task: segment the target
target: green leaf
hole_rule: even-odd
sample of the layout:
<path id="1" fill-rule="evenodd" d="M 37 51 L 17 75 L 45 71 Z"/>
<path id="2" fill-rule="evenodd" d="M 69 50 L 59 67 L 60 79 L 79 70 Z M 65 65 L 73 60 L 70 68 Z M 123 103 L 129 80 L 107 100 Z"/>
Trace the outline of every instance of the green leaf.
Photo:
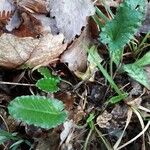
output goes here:
<path id="1" fill-rule="evenodd" d="M 51 71 L 50 72 L 49 68 L 45 67 L 40 67 L 39 69 L 38 67 L 38 71 L 42 76 L 43 74 L 44 78 L 55 78 L 55 80 L 59 83 L 60 82 L 60 78 L 57 76 L 53 75 Z"/>
<path id="2" fill-rule="evenodd" d="M 24 122 L 28 124 L 33 124 L 33 125 L 48 129 L 55 127 L 60 124 L 64 122 L 67 116 L 67 112 L 65 111 L 64 110 L 64 106 L 62 102 L 56 99 L 50 99 L 45 97 L 39 96 L 22 96 L 16 98 L 12 101 L 10 103 L 8 107 L 9 112 L 11 116 L 12 116 L 17 120 L 23 121 Z"/>
<path id="3" fill-rule="evenodd" d="M 15 134 L 13 134 L 3 130 L 0 130 L 0 144 L 2 144 L 7 141 L 10 140 L 17 140 L 20 139 L 16 137 Z"/>
<path id="4" fill-rule="evenodd" d="M 57 92 L 59 89 L 57 85 L 57 84 L 61 82 L 60 81 L 61 79 L 59 77 L 52 75 L 51 71 L 46 67 L 42 67 L 38 69 L 38 72 L 42 74 L 40 75 L 42 75 L 45 77 L 37 81 L 36 85 L 39 89 L 44 91 L 47 92 Z"/>
<path id="5" fill-rule="evenodd" d="M 108 46 L 110 54 L 113 58 L 114 61 L 117 56 L 118 58 L 118 51 L 122 50 L 127 43 L 134 37 L 134 35 L 140 26 L 144 18 L 145 11 L 146 7 L 146 1 L 144 0 L 124 0 L 122 4 L 120 4 L 115 17 L 111 21 L 107 22 L 105 26 L 102 29 L 102 31 L 100 35 L 100 41 L 105 44 L 108 44 Z M 120 55 L 119 57 L 121 57 Z"/>
<path id="6" fill-rule="evenodd" d="M 43 74 L 44 78 L 48 78 L 52 77 L 52 73 L 50 71 L 47 67 L 40 67 L 39 69 L 38 67 L 38 71 L 42 76 Z"/>
<path id="7" fill-rule="evenodd" d="M 140 67 L 143 67 L 147 65 L 150 65 L 150 52 L 147 52 L 145 55 L 134 63 L 135 64 Z"/>
<path id="8" fill-rule="evenodd" d="M 150 52 L 147 52 L 144 56 L 132 64 L 128 64 L 123 66 L 123 70 L 127 72 L 130 77 L 131 77 L 143 85 L 147 88 L 150 89 L 150 82 L 148 78 L 148 76 L 144 68 L 145 66 L 150 65 Z"/>
<path id="9" fill-rule="evenodd" d="M 59 91 L 59 87 L 56 85 L 58 84 L 58 80 L 55 78 L 51 78 L 53 77 L 49 78 L 44 78 L 37 81 L 36 86 L 40 89 L 46 92 L 53 92 L 51 93 Z"/>
<path id="10" fill-rule="evenodd" d="M 93 66 L 98 68 L 102 73 L 104 76 L 109 82 L 112 87 L 116 92 L 117 93 L 120 95 L 124 94 L 123 93 L 118 87 L 115 83 L 111 76 L 109 75 L 106 69 L 102 66 L 100 62 L 102 62 L 102 60 L 99 55 L 95 46 L 94 46 L 90 48 L 88 52 L 89 53 L 88 58 L 89 63 L 90 61 L 90 65 L 94 65 Z"/>
<path id="11" fill-rule="evenodd" d="M 87 119 L 86 122 L 88 123 L 92 121 L 95 117 L 93 113 L 91 113 Z"/>
<path id="12" fill-rule="evenodd" d="M 144 69 L 145 68 L 140 67 L 137 65 L 133 63 L 134 64 L 128 64 L 123 66 L 124 71 L 126 71 L 130 77 L 131 77 L 135 80 L 142 84 L 143 85 L 147 88 L 150 89 L 150 85 L 147 74 L 146 73 Z"/>
<path id="13" fill-rule="evenodd" d="M 113 104 L 115 104 L 121 101 L 123 100 L 121 99 L 125 99 L 128 95 L 129 94 L 125 93 L 124 94 L 116 96 L 113 96 L 113 97 L 109 99 L 108 103 Z"/>

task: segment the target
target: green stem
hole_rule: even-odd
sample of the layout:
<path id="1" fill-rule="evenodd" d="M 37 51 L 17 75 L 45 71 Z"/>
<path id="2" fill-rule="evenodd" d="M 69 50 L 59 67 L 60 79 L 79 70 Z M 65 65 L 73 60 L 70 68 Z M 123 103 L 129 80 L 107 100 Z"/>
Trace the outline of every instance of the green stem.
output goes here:
<path id="1" fill-rule="evenodd" d="M 90 130 L 86 139 L 86 141 L 85 141 L 83 150 L 87 150 L 88 144 L 88 142 L 92 134 L 93 130 L 94 129 L 90 129 Z"/>
<path id="2" fill-rule="evenodd" d="M 95 126 L 95 131 L 96 131 L 98 135 L 101 139 L 108 150 L 113 150 L 113 149 L 110 144 L 105 137 L 104 138 L 102 134 Z"/>
<path id="3" fill-rule="evenodd" d="M 97 66 L 102 73 L 108 81 L 112 87 L 116 92 L 117 93 L 121 96 L 123 93 L 118 87 L 115 83 L 111 77 L 107 72 L 102 65 L 96 62 L 97 64 Z"/>
<path id="4" fill-rule="evenodd" d="M 105 22 L 108 22 L 109 20 L 98 7 L 94 7 L 96 8 L 96 12 L 98 16 L 102 18 Z"/>
<path id="5" fill-rule="evenodd" d="M 98 17 L 95 15 L 93 16 L 92 17 L 95 22 L 99 27 L 99 29 L 103 27 L 104 25 L 100 22 Z"/>

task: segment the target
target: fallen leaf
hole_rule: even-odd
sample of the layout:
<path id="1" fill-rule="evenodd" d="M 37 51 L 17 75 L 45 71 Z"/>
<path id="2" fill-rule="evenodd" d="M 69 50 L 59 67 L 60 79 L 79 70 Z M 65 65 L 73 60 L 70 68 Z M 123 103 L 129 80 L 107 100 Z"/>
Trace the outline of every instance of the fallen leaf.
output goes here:
<path id="1" fill-rule="evenodd" d="M 39 65 L 46 65 L 52 62 L 57 59 L 62 52 L 66 49 L 66 44 L 62 44 L 63 40 L 64 40 L 64 36 L 61 34 L 54 36 L 49 33 L 38 39 L 35 39 L 31 37 L 28 37 L 20 38 L 13 35 L 4 33 L 0 38 L 0 48 L 1 46 L 0 53 L 0 65 L 4 67 L 11 68 L 21 67 L 25 66 L 30 67 L 35 67 Z"/>
<path id="2" fill-rule="evenodd" d="M 21 25 L 22 21 L 22 19 L 19 14 L 20 13 L 16 10 L 13 15 L 9 20 L 6 26 L 6 30 L 8 31 L 12 31 L 12 30 L 17 28 Z"/>
<path id="3" fill-rule="evenodd" d="M 150 3 L 148 3 L 147 6 L 147 10 L 146 14 L 145 19 L 139 31 L 142 33 L 146 33 L 150 31 Z"/>
<path id="4" fill-rule="evenodd" d="M 39 31 L 40 33 L 49 32 L 50 32 L 55 35 L 58 33 L 59 33 L 59 31 L 56 25 L 56 20 L 52 18 L 46 17 L 45 15 L 41 14 L 37 15 L 39 14 L 34 14 L 36 15 L 31 15 L 38 20 L 40 24 L 41 31 Z"/>
<path id="5" fill-rule="evenodd" d="M 87 24 L 87 20 L 86 20 L 88 16 L 94 15 L 95 10 L 94 5 L 91 1 L 91 0 L 71 0 L 50 0 L 50 14 L 52 17 L 54 16 L 56 20 L 58 29 L 60 30 L 60 33 L 63 33 L 65 37 L 65 41 L 69 42 L 73 40 L 74 39 L 76 35 L 80 35 L 81 31 L 81 28 Z"/>
<path id="6" fill-rule="evenodd" d="M 14 13 L 15 9 L 16 9 L 14 5 L 12 4 L 10 0 L 1 0 L 0 3 L 0 30 L 4 29 L 3 28 L 4 26 L 5 28 L 5 26 Z"/>
<path id="7" fill-rule="evenodd" d="M 15 10 L 15 6 L 11 3 L 11 0 L 1 0 L 0 3 L 0 20 L 8 20 L 11 15 L 12 15 Z"/>
<path id="8" fill-rule="evenodd" d="M 112 114 L 107 112 L 106 109 L 102 114 L 98 116 L 96 121 L 100 128 L 109 128 L 110 126 L 110 122 L 109 122 L 112 118 Z"/>
<path id="9" fill-rule="evenodd" d="M 61 146 L 64 141 L 65 141 L 69 134 L 71 130 L 74 126 L 73 120 L 68 120 L 70 121 L 67 121 L 63 124 L 64 128 L 65 129 L 61 132 L 60 137 L 61 141 L 60 144 Z"/>
<path id="10" fill-rule="evenodd" d="M 75 40 L 74 41 L 72 45 L 67 49 L 68 50 L 64 52 L 61 57 L 61 62 L 66 63 L 68 63 L 68 67 L 70 70 L 75 72 L 76 71 L 84 72 L 86 70 L 87 62 L 87 49 L 89 46 L 91 41 L 90 40 L 88 29 L 85 29 L 80 36 L 80 37 Z"/>
<path id="11" fill-rule="evenodd" d="M 47 4 L 46 0 L 22 0 L 18 2 L 18 6 L 22 9 L 23 9 L 28 12 L 31 13 L 32 13 L 47 14 L 48 12 L 47 8 Z"/>

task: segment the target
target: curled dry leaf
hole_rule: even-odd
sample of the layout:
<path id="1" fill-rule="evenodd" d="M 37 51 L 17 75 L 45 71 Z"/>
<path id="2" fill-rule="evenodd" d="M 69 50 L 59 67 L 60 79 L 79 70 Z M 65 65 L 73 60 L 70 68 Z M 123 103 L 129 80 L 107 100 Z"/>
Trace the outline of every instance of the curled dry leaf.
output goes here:
<path id="1" fill-rule="evenodd" d="M 22 21 L 22 18 L 20 16 L 18 11 L 16 10 L 13 15 L 9 20 L 6 26 L 6 28 L 8 31 L 12 31 L 12 30 L 17 28 L 21 25 Z"/>
<path id="2" fill-rule="evenodd" d="M 15 6 L 11 3 L 11 0 L 1 0 L 0 3 L 0 20 L 5 20 L 9 19 L 10 15 L 11 17 L 12 15 L 13 14 L 15 10 Z"/>
<path id="3" fill-rule="evenodd" d="M 67 121 L 63 124 L 64 128 L 65 129 L 61 132 L 60 137 L 61 140 L 60 145 L 65 141 L 69 134 L 71 130 L 74 126 L 74 124 L 73 120 L 68 120 L 70 121 Z"/>
<path id="4" fill-rule="evenodd" d="M 57 26 L 60 31 L 60 33 L 63 33 L 65 37 L 65 40 L 68 42 L 72 41 L 76 35 L 80 35 L 81 31 L 81 29 L 84 25 L 85 27 L 87 23 L 86 17 L 93 15 L 94 15 L 95 9 L 93 3 L 92 4 L 91 0 L 60 0 L 50 0 L 50 15 L 55 17 L 57 24 Z"/>
<path id="5" fill-rule="evenodd" d="M 109 128 L 110 126 L 110 122 L 109 122 L 112 118 L 112 114 L 109 113 L 105 110 L 102 114 L 98 116 L 96 122 L 97 120 L 97 124 L 98 124 L 100 128 Z"/>
<path id="6" fill-rule="evenodd" d="M 0 62 L 1 66 L 7 67 L 10 68 L 22 67 L 25 66 L 30 67 L 34 67 L 40 65 L 46 65 L 55 60 L 66 48 L 66 44 L 62 44 L 63 40 L 64 40 L 64 36 L 61 34 L 54 36 L 49 33 L 38 39 L 35 39 L 31 37 L 28 37 L 20 38 L 10 34 L 3 34 L 0 38 L 0 48 L 1 46 L 0 53 Z"/>
<path id="7" fill-rule="evenodd" d="M 47 4 L 46 0 L 20 0 L 22 1 L 18 2 L 18 6 L 19 6 L 25 10 L 26 11 L 30 13 L 34 13 L 45 14 L 49 13 L 48 12 L 47 8 Z"/>
<path id="8" fill-rule="evenodd" d="M 22 67 L 24 66 L 33 67 L 41 65 L 46 65 L 51 62 L 58 58 L 62 52 L 66 49 L 67 43 L 62 45 L 64 39 L 68 42 L 72 41 L 76 35 L 79 35 L 82 27 L 86 25 L 86 17 L 94 14 L 94 8 L 93 3 L 89 0 L 71 0 L 73 1 L 67 0 L 63 1 L 55 0 L 18 0 L 1 0 L 0 3 L 0 48 L 0 66 L 11 68 Z M 83 66 L 86 65 L 86 53 L 82 51 L 83 47 L 80 42 L 76 42 L 75 47 L 79 43 L 79 48 L 72 48 L 73 54 L 82 54 L 82 60 L 85 61 L 80 62 Z M 4 33 L 4 29 L 10 32 L 10 34 Z M 47 14 L 50 10 L 50 17 L 47 18 Z M 81 58 L 77 58 L 73 63 L 78 61 Z M 39 39 L 35 38 L 43 35 Z M 51 18 L 53 15 L 56 18 Z M 77 66 L 78 68 L 79 62 Z M 56 34 L 61 33 L 58 35 Z"/>
<path id="9" fill-rule="evenodd" d="M 79 38 L 76 39 L 73 43 L 68 49 L 69 50 L 65 51 L 61 57 L 61 62 L 66 63 L 68 63 L 68 66 L 71 71 L 78 71 L 82 72 L 86 70 L 87 62 L 87 53 L 86 49 L 87 49 L 90 43 L 90 38 L 89 33 L 87 27 L 82 33 Z"/>
<path id="10" fill-rule="evenodd" d="M 14 13 L 15 9 L 16 9 L 14 5 L 12 4 L 10 0 L 1 0 L 0 3 L 0 28 L 6 27 L 5 26 Z M 1 28 L 0 30 L 1 32 Z"/>

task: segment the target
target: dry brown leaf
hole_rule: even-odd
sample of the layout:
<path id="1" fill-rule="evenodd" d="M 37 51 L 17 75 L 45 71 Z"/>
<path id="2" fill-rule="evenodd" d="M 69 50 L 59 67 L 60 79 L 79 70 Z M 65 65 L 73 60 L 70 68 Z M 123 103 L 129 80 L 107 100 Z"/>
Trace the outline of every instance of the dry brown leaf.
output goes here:
<path id="1" fill-rule="evenodd" d="M 98 124 L 100 128 L 109 128 L 110 126 L 110 122 L 109 122 L 112 118 L 112 114 L 107 112 L 106 109 L 102 114 L 98 116 L 96 122 L 97 120 L 97 124 Z"/>
<path id="2" fill-rule="evenodd" d="M 22 1 L 18 2 L 18 6 L 19 6 L 26 11 L 30 13 L 33 13 L 46 14 L 48 13 L 47 8 L 47 4 L 46 0 L 20 0 Z"/>
<path id="3" fill-rule="evenodd" d="M 57 59 L 62 52 L 66 49 L 66 44 L 62 44 L 63 40 L 64 40 L 64 36 L 61 34 L 54 36 L 49 33 L 38 39 L 35 39 L 31 37 L 28 37 L 20 38 L 10 34 L 3 34 L 0 38 L 0 48 L 1 46 L 0 53 L 0 65 L 9 68 L 13 68 L 26 66 L 29 67 L 35 67 L 39 65 L 46 65 L 52 62 Z"/>
<path id="4" fill-rule="evenodd" d="M 15 7 L 11 2 L 11 0 L 0 0 L 0 31 L 2 34 L 2 29 L 4 29 L 6 24 L 7 24 L 9 20 L 12 16 L 13 15 L 16 8 Z"/>
<path id="5" fill-rule="evenodd" d="M 79 38 L 75 40 L 71 46 L 69 47 L 67 51 L 65 51 L 61 57 L 61 62 L 66 63 L 68 63 L 68 66 L 70 70 L 75 72 L 76 71 L 84 72 L 86 70 L 87 62 L 87 53 L 86 49 L 87 49 L 90 43 L 90 41 L 89 32 L 87 28 L 82 32 L 82 33 Z"/>
<path id="6" fill-rule="evenodd" d="M 11 2 L 11 0 L 1 0 L 0 3 L 0 20 L 5 20 L 9 19 L 9 18 L 13 13 L 15 11 L 15 7 Z"/>
<path id="7" fill-rule="evenodd" d="M 16 10 L 13 15 L 9 20 L 6 26 L 6 30 L 11 31 L 17 28 L 21 25 L 22 21 L 22 18 L 20 16 L 18 11 Z"/>

